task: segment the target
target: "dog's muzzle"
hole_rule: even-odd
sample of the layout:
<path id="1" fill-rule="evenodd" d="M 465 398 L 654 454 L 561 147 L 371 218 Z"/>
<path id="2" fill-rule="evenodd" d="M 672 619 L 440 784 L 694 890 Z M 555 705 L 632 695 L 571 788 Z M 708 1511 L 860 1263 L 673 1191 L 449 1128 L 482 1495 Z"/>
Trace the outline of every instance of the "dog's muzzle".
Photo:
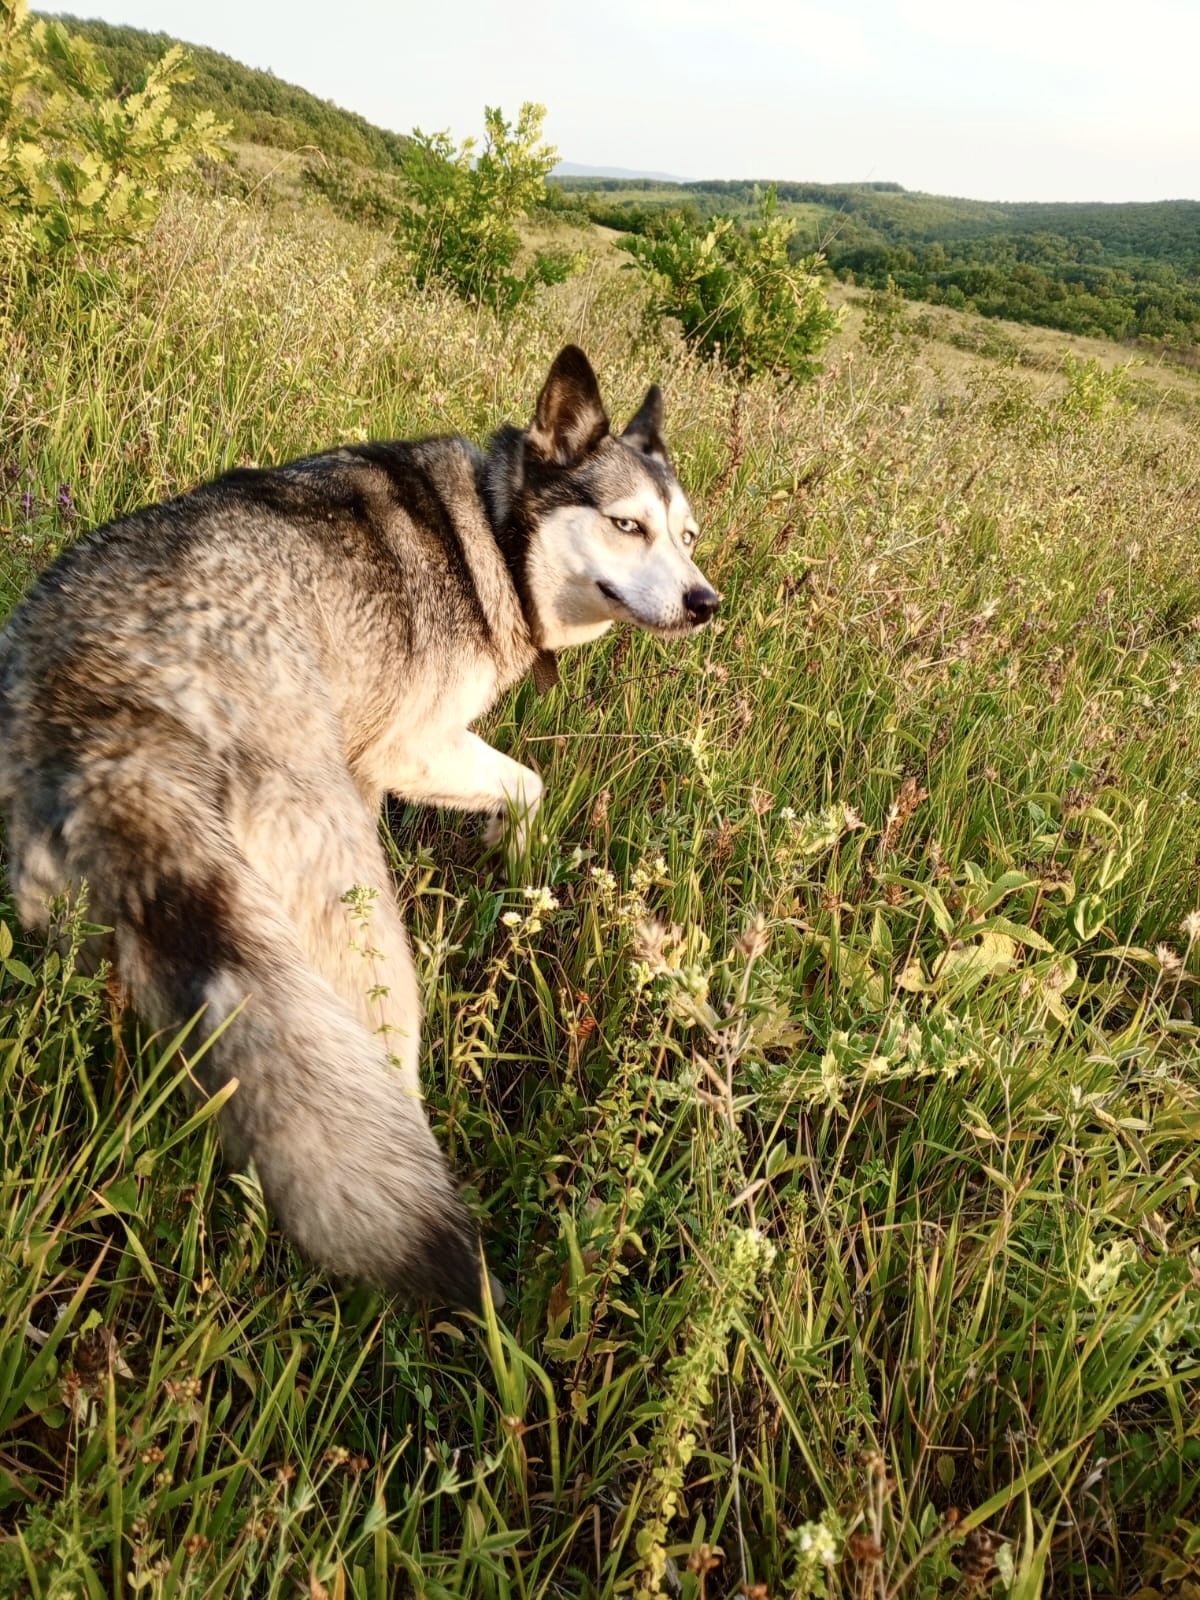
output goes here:
<path id="1" fill-rule="evenodd" d="M 709 621 L 718 610 L 722 598 L 715 591 L 706 586 L 698 586 L 687 591 L 683 597 L 683 606 L 690 622 L 695 626 L 699 626 Z"/>

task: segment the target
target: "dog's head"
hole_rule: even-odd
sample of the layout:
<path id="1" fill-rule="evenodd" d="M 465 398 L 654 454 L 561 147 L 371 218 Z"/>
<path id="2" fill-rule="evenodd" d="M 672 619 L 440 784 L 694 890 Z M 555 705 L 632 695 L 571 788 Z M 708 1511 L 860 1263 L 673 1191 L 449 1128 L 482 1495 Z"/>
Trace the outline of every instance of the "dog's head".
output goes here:
<path id="1" fill-rule="evenodd" d="M 640 409 L 620 434 L 612 434 L 592 367 L 581 350 L 569 345 L 556 357 L 538 400 L 533 420 L 511 456 L 505 508 L 522 533 L 520 585 L 539 645 L 551 650 L 596 637 L 615 622 L 625 621 L 664 637 L 684 637 L 709 621 L 721 600 L 692 558 L 698 530 L 689 502 L 673 471 L 662 436 L 663 400 L 657 385 L 650 389 Z"/>

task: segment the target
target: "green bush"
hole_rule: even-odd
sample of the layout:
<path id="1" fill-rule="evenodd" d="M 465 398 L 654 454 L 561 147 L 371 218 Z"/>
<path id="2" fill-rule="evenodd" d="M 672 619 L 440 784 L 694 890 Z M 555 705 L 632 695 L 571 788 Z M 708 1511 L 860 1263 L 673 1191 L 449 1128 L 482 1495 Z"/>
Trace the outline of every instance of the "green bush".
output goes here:
<path id="1" fill-rule="evenodd" d="M 751 377 L 762 372 L 797 380 L 815 375 L 818 357 L 839 323 L 816 272 L 821 257 L 810 256 L 793 262 L 788 251 L 796 229 L 780 214 L 774 187 L 761 199 L 758 220 L 744 227 L 726 216 L 699 225 L 684 213 L 671 214 L 652 235 L 630 235 L 617 242 L 653 282 L 652 314 L 678 318 L 687 341 L 700 351 Z"/>
<path id="2" fill-rule="evenodd" d="M 525 102 L 514 125 L 505 120 L 499 108 L 485 108 L 486 139 L 482 153 L 475 157 L 476 141 L 467 138 L 457 149 L 447 131 L 428 135 L 415 128 L 401 163 L 409 200 L 397 219 L 397 238 L 406 263 L 420 288 L 437 281 L 448 283 L 465 301 L 485 304 L 501 314 L 511 312 L 539 286 L 565 280 L 579 265 L 579 256 L 561 251 L 535 251 L 525 270 L 517 269 L 522 246 L 517 226 L 545 201 L 545 179 L 557 159 L 557 150 L 541 140 L 545 107 Z"/>
<path id="3" fill-rule="evenodd" d="M 186 126 L 170 114 L 172 87 L 188 78 L 183 49 L 177 45 L 149 69 L 137 91 L 114 96 L 111 80 L 91 44 L 52 19 L 31 19 L 25 0 L 0 0 L 0 236 L 16 241 L 23 254 L 56 254 L 69 249 L 100 248 L 137 237 L 157 215 L 162 188 L 201 155 L 216 156 L 225 131 L 210 111 L 199 111 Z"/>

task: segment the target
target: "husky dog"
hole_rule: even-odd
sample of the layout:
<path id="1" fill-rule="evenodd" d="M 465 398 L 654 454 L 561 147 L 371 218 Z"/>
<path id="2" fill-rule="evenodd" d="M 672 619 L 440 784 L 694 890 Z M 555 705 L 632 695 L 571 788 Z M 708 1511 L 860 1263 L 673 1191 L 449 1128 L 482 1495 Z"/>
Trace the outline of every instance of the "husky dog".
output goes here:
<path id="1" fill-rule="evenodd" d="M 684 637 L 712 618 L 720 600 L 691 557 L 697 527 L 662 440 L 662 396 L 655 386 L 622 434 L 611 434 L 593 369 L 572 345 L 554 360 L 529 428 L 501 427 L 486 454 L 458 436 L 348 446 L 269 470 L 238 469 L 173 501 L 145 508 L 78 541 L 40 578 L 0 635 L 0 794 L 17 912 L 31 929 L 49 927 L 49 901 L 86 885 L 90 919 L 112 930 L 100 948 L 140 1016 L 157 1029 L 198 1019 L 188 1047 L 206 1044 L 194 1071 L 205 1091 L 238 1080 L 219 1120 L 229 1159 L 254 1161 L 269 1205 L 289 1238 L 319 1267 L 390 1291 L 477 1308 L 481 1297 L 479 1242 L 423 1113 L 418 1077 L 420 1004 L 410 951 L 377 829 L 383 795 L 489 814 L 493 841 L 512 823 L 515 856 L 542 793 L 540 777 L 475 736 L 469 726 L 530 669 L 624 621 L 665 637 Z"/>

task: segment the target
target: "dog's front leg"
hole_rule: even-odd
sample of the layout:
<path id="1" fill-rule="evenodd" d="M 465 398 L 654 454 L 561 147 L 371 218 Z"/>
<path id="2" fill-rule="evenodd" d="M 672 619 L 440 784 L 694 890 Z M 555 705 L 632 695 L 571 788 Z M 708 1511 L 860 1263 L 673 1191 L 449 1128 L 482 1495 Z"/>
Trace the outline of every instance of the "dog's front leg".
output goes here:
<path id="1" fill-rule="evenodd" d="M 412 801 L 490 814 L 484 840 L 490 848 L 506 836 L 510 867 L 515 868 L 525 853 L 530 828 L 541 801 L 544 786 L 539 775 L 497 750 L 469 730 L 463 730 L 424 753 L 418 766 L 395 775 L 388 788 Z"/>

